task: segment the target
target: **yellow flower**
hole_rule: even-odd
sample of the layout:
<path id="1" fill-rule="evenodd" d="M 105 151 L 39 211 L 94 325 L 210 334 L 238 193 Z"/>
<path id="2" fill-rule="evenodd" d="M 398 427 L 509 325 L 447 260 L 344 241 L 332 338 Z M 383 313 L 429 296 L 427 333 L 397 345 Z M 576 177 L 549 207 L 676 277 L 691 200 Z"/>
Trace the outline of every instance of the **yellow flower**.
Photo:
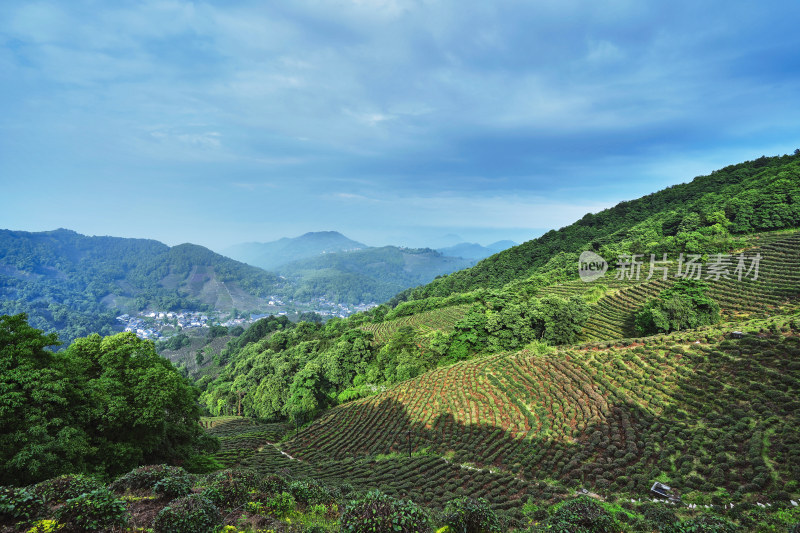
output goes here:
<path id="1" fill-rule="evenodd" d="M 29 533 L 50 533 L 58 530 L 63 528 L 63 524 L 58 523 L 56 520 L 49 520 L 45 519 L 34 522 L 33 527 L 26 532 Z"/>

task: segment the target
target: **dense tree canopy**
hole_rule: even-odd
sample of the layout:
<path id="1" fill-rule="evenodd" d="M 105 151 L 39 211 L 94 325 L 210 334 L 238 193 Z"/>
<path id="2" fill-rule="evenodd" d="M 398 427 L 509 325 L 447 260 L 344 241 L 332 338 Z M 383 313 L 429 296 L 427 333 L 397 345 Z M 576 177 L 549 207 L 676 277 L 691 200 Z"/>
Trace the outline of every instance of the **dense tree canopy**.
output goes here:
<path id="1" fill-rule="evenodd" d="M 650 299 L 635 316 L 636 327 L 641 334 L 646 335 L 689 329 L 716 323 L 720 318 L 720 307 L 715 301 L 706 295 L 707 284 L 701 281 L 692 279 L 683 279 L 661 292 L 658 298 Z"/>
<path id="2" fill-rule="evenodd" d="M 122 333 L 104 338 L 96 334 L 76 340 L 65 352 L 54 353 L 45 349 L 57 343 L 57 338 L 29 326 L 24 315 L 3 315 L 0 319 L 0 417 L 0 484 L 28 483 L 68 472 L 86 472 L 108 475 L 124 472 L 139 464 L 183 461 L 203 449 L 212 449 L 216 443 L 204 435 L 199 425 L 198 390 L 183 378 L 170 362 L 157 355 L 151 342 L 139 339 L 133 333 Z"/>

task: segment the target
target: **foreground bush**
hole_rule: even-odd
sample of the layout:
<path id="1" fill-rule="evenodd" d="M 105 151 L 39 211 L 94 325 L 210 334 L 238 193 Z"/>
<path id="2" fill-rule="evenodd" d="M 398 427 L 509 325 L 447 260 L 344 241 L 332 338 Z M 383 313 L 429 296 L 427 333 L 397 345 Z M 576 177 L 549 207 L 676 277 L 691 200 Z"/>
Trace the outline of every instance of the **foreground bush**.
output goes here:
<path id="1" fill-rule="evenodd" d="M 444 521 L 454 533 L 492 533 L 501 531 L 500 523 L 494 512 L 489 506 L 488 501 L 482 498 L 476 500 L 468 497 L 462 497 L 448 503 L 445 509 L 445 516 Z"/>
<path id="2" fill-rule="evenodd" d="M 686 532 L 697 533 L 734 533 L 739 530 L 735 525 L 721 518 L 708 515 L 703 515 L 686 521 L 681 524 L 681 530 Z"/>
<path id="3" fill-rule="evenodd" d="M 95 531 L 116 526 L 123 526 L 128 522 L 128 517 L 125 502 L 116 498 L 112 492 L 104 487 L 68 500 L 63 506 L 56 511 L 55 516 L 60 524 L 64 524 L 63 532 L 74 532 Z"/>
<path id="4" fill-rule="evenodd" d="M 153 523 L 153 529 L 155 533 L 200 533 L 213 532 L 222 521 L 222 517 L 218 508 L 206 498 L 197 494 L 193 494 L 172 501 L 160 511 Z"/>
<path id="5" fill-rule="evenodd" d="M 552 516 L 532 531 L 543 531 L 563 533 L 615 533 L 622 530 L 610 514 L 599 504 L 590 498 L 583 496 L 567 502 L 560 506 Z"/>
<path id="6" fill-rule="evenodd" d="M 33 487 L 33 491 L 48 503 L 62 503 L 68 500 L 105 487 L 98 479 L 80 474 L 68 474 L 43 481 Z"/>
<path id="7" fill-rule="evenodd" d="M 303 504 L 307 505 L 322 504 L 334 502 L 336 494 L 332 493 L 331 489 L 321 484 L 312 478 L 308 480 L 300 480 L 291 482 L 288 486 L 288 490 L 297 501 Z M 335 492 L 340 493 L 337 489 Z"/>
<path id="8" fill-rule="evenodd" d="M 5 519 L 29 521 L 39 516 L 44 512 L 45 504 L 42 498 L 26 488 L 6 487 L 0 487 L 0 519 Z"/>
<path id="9" fill-rule="evenodd" d="M 290 515 L 295 510 L 296 502 L 293 496 L 285 491 L 279 494 L 269 495 L 257 495 L 255 501 L 246 503 L 246 511 L 264 516 L 273 516 L 280 519 Z"/>
<path id="10" fill-rule="evenodd" d="M 259 487 L 259 479 L 255 472 L 248 470 L 227 470 L 207 476 L 208 486 L 203 490 L 202 495 L 216 505 L 219 509 L 232 509 L 242 505 L 249 500 L 251 490 L 257 490 Z"/>
<path id="11" fill-rule="evenodd" d="M 154 494 L 165 499 L 173 499 L 190 494 L 195 481 L 193 476 L 186 473 L 182 474 L 166 477 L 155 483 L 153 490 Z"/>
<path id="12" fill-rule="evenodd" d="M 341 517 L 341 532 L 346 533 L 425 533 L 431 530 L 428 518 L 423 510 L 411 501 L 396 500 L 378 491 L 371 491 L 363 497 L 348 503 Z"/>
<path id="13" fill-rule="evenodd" d="M 146 465 L 135 469 L 125 474 L 114 481 L 108 488 L 116 492 L 135 491 L 152 491 L 157 483 L 169 477 L 177 477 L 188 476 L 188 474 L 183 468 L 164 464 L 157 465 Z"/>

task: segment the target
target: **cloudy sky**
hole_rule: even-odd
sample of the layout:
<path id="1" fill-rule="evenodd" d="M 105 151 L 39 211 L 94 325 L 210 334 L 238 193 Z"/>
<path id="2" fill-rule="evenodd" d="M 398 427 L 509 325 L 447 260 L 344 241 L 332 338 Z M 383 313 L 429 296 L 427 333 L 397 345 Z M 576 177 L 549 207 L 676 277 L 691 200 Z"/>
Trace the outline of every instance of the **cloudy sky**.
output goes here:
<path id="1" fill-rule="evenodd" d="M 0 4 L 0 218 L 1 228 L 35 231 L 65 227 L 87 234 L 154 238 L 170 244 L 192 241 L 218 250 L 241 241 L 265 241 L 315 230 L 338 230 L 368 244 L 434 245 L 446 233 L 484 243 L 506 238 L 521 242 L 584 215 L 743 160 L 792 152 L 800 144 L 800 1 L 562 0 L 467 2 L 460 0 L 303 0 L 190 2 L 178 0 L 86 1 L 3 0 Z"/>

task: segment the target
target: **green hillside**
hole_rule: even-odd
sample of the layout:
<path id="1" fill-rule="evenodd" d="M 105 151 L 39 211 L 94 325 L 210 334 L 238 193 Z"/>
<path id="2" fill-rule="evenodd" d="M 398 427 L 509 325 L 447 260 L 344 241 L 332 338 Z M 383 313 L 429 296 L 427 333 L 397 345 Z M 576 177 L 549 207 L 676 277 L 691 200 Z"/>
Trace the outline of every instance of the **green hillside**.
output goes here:
<path id="1" fill-rule="evenodd" d="M 286 286 L 277 276 L 216 254 L 203 247 L 187 244 L 171 247 L 152 240 L 84 236 L 72 231 L 60 230 L 36 233 L 0 230 L 0 314 L 27 313 L 32 325 L 47 331 L 57 331 L 63 341 L 97 332 L 108 334 L 112 333 L 115 314 L 149 308 L 164 310 L 191 309 L 254 309 L 265 305 L 263 299 Z"/>
<path id="2" fill-rule="evenodd" d="M 563 254 L 567 254 L 561 264 L 574 265 L 580 251 L 593 250 L 610 260 L 623 253 L 661 254 L 665 252 L 711 253 L 728 249 L 733 236 L 800 226 L 800 154 L 758 158 L 759 159 L 723 168 L 707 176 L 698 177 L 688 183 L 673 186 L 635 200 L 623 202 L 614 207 L 595 214 L 588 214 L 575 223 L 485 259 L 472 268 L 451 274 L 420 288 L 408 290 L 394 298 L 394 302 L 472 291 L 481 288 L 500 288 L 512 281 L 544 273 L 554 277 L 561 273 L 553 264 Z"/>
<path id="3" fill-rule="evenodd" d="M 654 480 L 671 485 L 684 494 L 684 504 L 716 505 L 758 501 L 787 502 L 798 498 L 800 363 L 800 235 L 799 157 L 783 156 L 741 164 L 594 215 L 415 290 L 369 312 L 322 325 L 300 324 L 251 342 L 229 353 L 230 362 L 215 381 L 205 382 L 201 400 L 213 414 L 237 414 L 305 425 L 280 444 L 254 440 L 242 448 L 232 440 L 220 460 L 268 472 L 280 469 L 328 483 L 349 483 L 364 490 L 374 488 L 441 508 L 460 495 L 487 498 L 495 510 L 520 521 L 527 499 L 555 502 L 582 486 L 602 497 L 646 498 Z M 578 253 L 590 249 L 609 259 L 610 267 L 602 278 L 588 283 L 577 278 Z M 690 280 L 676 274 L 678 254 L 696 258 L 701 274 Z M 650 253 L 670 256 L 668 276 L 648 276 Z M 635 252 L 642 262 L 638 278 L 615 259 Z M 727 517 L 743 526 L 748 520 Z"/>
<path id="4" fill-rule="evenodd" d="M 386 485 L 400 491 L 408 480 L 414 480 L 407 489 L 413 498 L 443 504 L 461 489 L 493 499 L 502 507 L 511 499 L 525 497 L 527 487 L 536 487 L 538 480 L 551 479 L 568 486 L 589 486 L 598 491 L 646 494 L 654 478 L 689 491 L 712 493 L 723 488 L 737 500 L 752 492 L 763 498 L 786 489 L 796 493 L 800 461 L 800 336 L 796 311 L 791 318 L 754 322 L 744 327 L 750 334 L 743 340 L 728 340 L 726 331 L 713 328 L 596 349 L 565 348 L 544 356 L 528 351 L 491 355 L 430 372 L 370 398 L 346 404 L 328 412 L 287 442 L 283 449 L 293 457 L 331 469 L 332 463 L 396 453 L 405 473 Z M 489 482 L 489 472 L 507 475 L 493 490 L 481 489 L 468 479 L 453 479 L 435 457 L 471 467 Z M 427 467 L 400 458 L 410 447 L 413 454 L 430 459 Z M 358 476 L 358 466 L 342 463 L 339 477 Z"/>
<path id="5" fill-rule="evenodd" d="M 800 519 L 800 281 L 800 155 L 750 161 L 609 209 L 401 295 L 367 312 L 321 324 L 268 317 L 213 348 L 213 372 L 198 372 L 199 402 L 209 416 L 200 422 L 222 447 L 193 465 L 233 470 L 181 481 L 184 492 L 201 492 L 227 513 L 228 530 L 257 530 L 266 523 L 275 530 L 332 531 L 352 519 L 354 508 L 381 509 L 386 505 L 404 506 L 408 514 L 427 513 L 441 531 L 458 531 L 452 518 L 467 509 L 495 524 L 485 531 L 765 531 L 796 531 Z M 210 295 L 207 266 L 215 256 L 197 247 L 184 246 L 160 251 L 170 267 L 152 274 L 162 288 L 186 295 Z M 591 250 L 609 261 L 603 275 L 590 281 L 578 278 L 579 255 Z M 680 498 L 670 503 L 649 491 L 656 481 L 670 486 Z M 302 263 L 332 262 L 338 270 L 348 267 L 348 253 Z M 365 492 L 373 489 L 421 504 L 425 510 Z M 390 253 L 384 264 L 376 256 L 375 271 L 406 264 Z M 243 291 L 258 287 L 254 283 L 238 282 Z M 29 274 L 47 279 L 56 277 L 43 271 Z M 121 290 L 118 298 L 137 298 Z"/>

